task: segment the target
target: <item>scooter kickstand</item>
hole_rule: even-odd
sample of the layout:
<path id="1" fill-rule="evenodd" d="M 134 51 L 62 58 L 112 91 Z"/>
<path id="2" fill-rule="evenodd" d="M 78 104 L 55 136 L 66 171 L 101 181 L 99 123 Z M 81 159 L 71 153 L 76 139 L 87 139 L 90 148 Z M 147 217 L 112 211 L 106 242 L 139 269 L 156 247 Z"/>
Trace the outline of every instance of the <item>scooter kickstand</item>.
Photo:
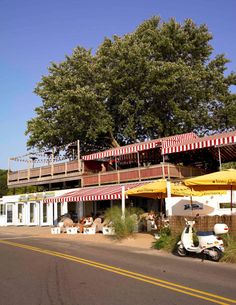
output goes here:
<path id="1" fill-rule="evenodd" d="M 201 252 L 202 259 L 201 260 L 203 263 L 206 258 L 206 254 L 203 252 L 205 251 Z"/>

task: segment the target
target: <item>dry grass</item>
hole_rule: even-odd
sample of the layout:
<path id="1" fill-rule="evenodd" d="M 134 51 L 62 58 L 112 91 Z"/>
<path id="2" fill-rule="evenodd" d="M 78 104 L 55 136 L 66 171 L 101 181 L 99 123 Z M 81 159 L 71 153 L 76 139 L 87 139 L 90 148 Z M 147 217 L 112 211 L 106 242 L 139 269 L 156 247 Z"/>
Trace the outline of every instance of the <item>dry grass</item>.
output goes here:
<path id="1" fill-rule="evenodd" d="M 221 260 L 223 262 L 232 263 L 236 263 L 236 238 L 229 234 L 228 234 L 222 239 L 224 239 L 225 251 L 223 256 Z"/>

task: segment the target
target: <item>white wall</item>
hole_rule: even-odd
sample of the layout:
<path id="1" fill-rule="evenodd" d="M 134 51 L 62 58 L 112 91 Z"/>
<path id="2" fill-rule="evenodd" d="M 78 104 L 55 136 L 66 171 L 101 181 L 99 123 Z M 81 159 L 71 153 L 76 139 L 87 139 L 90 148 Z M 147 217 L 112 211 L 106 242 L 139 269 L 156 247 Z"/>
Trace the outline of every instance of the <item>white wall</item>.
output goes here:
<path id="1" fill-rule="evenodd" d="M 230 191 L 227 191 L 226 194 L 197 197 L 192 197 L 192 201 L 193 211 L 191 208 L 191 202 L 190 197 L 176 197 L 166 198 L 166 205 L 167 215 L 172 216 L 172 215 L 177 216 L 195 216 L 196 214 L 213 216 L 214 215 L 230 215 L 231 213 L 230 208 L 220 208 L 220 203 L 230 203 Z M 234 190 L 233 195 L 233 202 L 236 203 L 236 193 Z M 232 213 L 236 213 L 236 208 L 233 208 Z"/>
<path id="2" fill-rule="evenodd" d="M 7 216 L 5 215 L 0 216 L 0 226 L 13 225 L 53 225 L 54 221 L 57 217 L 57 213 L 56 204 L 50 203 L 47 204 L 47 221 L 43 222 L 43 205 L 45 205 L 42 200 L 32 200 L 32 195 L 30 200 L 26 202 L 21 200 L 27 200 L 28 194 L 18 194 L 20 195 L 3 196 L 0 202 L 4 204 L 7 208 L 8 203 L 13 205 L 13 223 L 7 223 Z M 24 204 L 23 215 L 23 223 L 19 223 L 18 218 L 18 204 Z M 30 203 L 35 203 L 35 213 L 34 222 L 30 222 Z M 65 190 L 61 190 L 52 192 L 55 196 L 60 196 L 66 193 L 75 189 Z M 62 203 L 62 214 L 67 213 L 67 203 Z M 34 195 L 39 195 L 39 194 L 43 195 L 43 193 L 37 193 Z M 49 194 L 50 192 L 45 192 Z M 23 199 L 21 198 L 26 197 Z M 35 194 L 30 194 L 33 195 Z"/>
<path id="3" fill-rule="evenodd" d="M 6 224 L 6 215 L 0 215 L 0 226 L 5 226 Z M 0 202 L 0 204 L 3 204 L 3 201 L 1 197 Z"/>

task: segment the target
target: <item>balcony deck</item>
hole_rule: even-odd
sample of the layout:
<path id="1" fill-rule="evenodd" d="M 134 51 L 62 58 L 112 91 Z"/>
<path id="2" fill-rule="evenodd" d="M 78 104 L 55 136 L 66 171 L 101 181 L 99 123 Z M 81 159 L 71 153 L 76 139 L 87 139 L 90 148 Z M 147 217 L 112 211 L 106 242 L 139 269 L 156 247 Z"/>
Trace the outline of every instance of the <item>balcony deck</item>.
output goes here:
<path id="1" fill-rule="evenodd" d="M 37 168 L 33 168 L 26 170 L 21 170 L 13 172 L 11 170 L 8 175 L 8 187 L 11 188 L 42 185 L 75 180 L 81 180 L 81 186 L 87 187 L 88 186 L 101 185 L 117 183 L 126 183 L 134 181 L 142 181 L 152 179 L 164 178 L 181 179 L 200 175 L 205 173 L 203 170 L 196 168 L 177 165 L 167 163 L 163 164 L 152 165 L 145 167 L 140 167 L 96 173 L 86 172 L 80 170 L 80 165 L 78 161 L 73 161 L 65 163 L 57 164 Z"/>

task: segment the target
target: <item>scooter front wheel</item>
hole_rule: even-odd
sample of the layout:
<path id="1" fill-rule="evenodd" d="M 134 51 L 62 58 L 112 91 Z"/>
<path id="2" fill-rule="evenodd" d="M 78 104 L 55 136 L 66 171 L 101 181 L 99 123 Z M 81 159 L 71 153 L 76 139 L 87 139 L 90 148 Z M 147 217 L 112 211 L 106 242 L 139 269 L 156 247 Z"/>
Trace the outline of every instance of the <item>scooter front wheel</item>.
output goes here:
<path id="1" fill-rule="evenodd" d="M 184 245 L 178 245 L 177 250 L 177 254 L 182 257 L 186 256 L 187 254 L 187 252 L 183 246 Z"/>
<path id="2" fill-rule="evenodd" d="M 222 258 L 223 254 L 221 250 L 215 247 L 211 249 L 209 249 L 209 255 L 211 260 L 217 262 Z"/>

